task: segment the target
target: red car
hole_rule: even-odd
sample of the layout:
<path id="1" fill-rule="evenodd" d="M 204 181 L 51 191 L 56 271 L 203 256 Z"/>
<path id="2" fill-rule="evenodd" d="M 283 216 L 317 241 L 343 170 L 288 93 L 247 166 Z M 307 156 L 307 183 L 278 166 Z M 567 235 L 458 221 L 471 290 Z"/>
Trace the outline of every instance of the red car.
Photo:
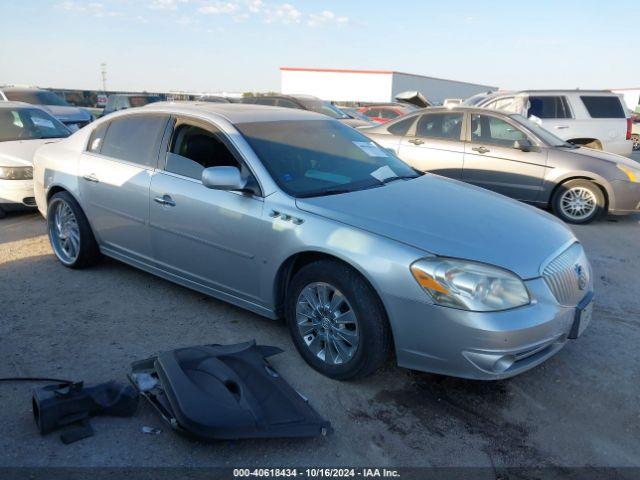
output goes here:
<path id="1" fill-rule="evenodd" d="M 399 105 L 373 105 L 359 108 L 358 111 L 362 113 L 374 121 L 380 123 L 384 123 L 415 110 L 410 107 Z"/>

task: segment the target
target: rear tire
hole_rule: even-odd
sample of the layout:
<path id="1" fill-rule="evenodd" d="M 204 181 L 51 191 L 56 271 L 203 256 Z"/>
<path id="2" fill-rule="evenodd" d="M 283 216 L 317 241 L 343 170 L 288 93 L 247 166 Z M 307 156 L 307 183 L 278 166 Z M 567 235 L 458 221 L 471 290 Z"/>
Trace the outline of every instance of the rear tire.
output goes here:
<path id="1" fill-rule="evenodd" d="M 346 380 L 366 377 L 378 369 L 389 356 L 391 349 L 391 335 L 385 311 L 377 294 L 359 273 L 340 262 L 331 260 L 320 260 L 302 267 L 295 275 L 289 285 L 285 302 L 285 318 L 295 346 L 300 354 L 311 367 L 324 375 L 337 380 Z"/>
<path id="2" fill-rule="evenodd" d="M 552 207 L 554 214 L 567 223 L 578 224 L 584 224 L 592 222 L 604 212 L 605 208 L 605 197 L 600 187 L 590 180 L 580 179 L 568 181 L 560 185 L 555 192 L 552 199 Z"/>
<path id="3" fill-rule="evenodd" d="M 47 212 L 47 218 L 49 238 L 54 253 L 60 262 L 68 268 L 79 269 L 95 264 L 100 258 L 99 248 L 87 219 L 82 209 L 72 195 L 64 190 L 53 195 L 49 201 Z"/>

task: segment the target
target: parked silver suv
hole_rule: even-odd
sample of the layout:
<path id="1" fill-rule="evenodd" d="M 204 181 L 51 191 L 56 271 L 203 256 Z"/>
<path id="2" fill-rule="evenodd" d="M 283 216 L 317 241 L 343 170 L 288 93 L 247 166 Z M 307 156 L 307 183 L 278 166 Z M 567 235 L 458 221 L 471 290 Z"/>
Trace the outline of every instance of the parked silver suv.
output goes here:
<path id="1" fill-rule="evenodd" d="M 625 214 L 640 211 L 640 164 L 622 156 L 574 145 L 563 140 L 520 115 L 500 111 L 475 108 L 456 107 L 425 109 L 384 125 L 363 129 L 362 132 L 380 144 L 396 152 L 399 157 L 420 171 L 426 171 L 457 179 L 530 203 L 551 208 L 557 216 L 570 223 L 589 223 L 606 211 L 615 214 Z"/>
<path id="2" fill-rule="evenodd" d="M 603 90 L 530 90 L 528 91 L 510 92 L 506 91 L 477 95 L 465 101 L 463 105 L 502 110 L 511 113 L 518 113 L 536 122 L 562 139 L 575 144 L 627 156 L 632 153 L 632 126 L 619 95 Z"/>

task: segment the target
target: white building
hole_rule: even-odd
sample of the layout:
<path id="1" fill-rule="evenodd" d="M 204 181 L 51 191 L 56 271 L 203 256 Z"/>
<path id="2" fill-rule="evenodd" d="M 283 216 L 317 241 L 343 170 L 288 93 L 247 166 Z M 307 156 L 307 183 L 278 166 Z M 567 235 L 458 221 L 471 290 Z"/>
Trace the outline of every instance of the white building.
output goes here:
<path id="1" fill-rule="evenodd" d="M 281 67 L 281 94 L 310 94 L 326 100 L 340 102 L 350 101 L 363 102 L 391 102 L 398 93 L 409 91 L 417 91 L 421 93 L 432 103 L 441 103 L 447 98 L 459 98 L 464 99 L 478 93 L 497 90 L 497 87 L 458 81 L 442 79 L 420 75 L 384 70 L 354 70 L 307 68 Z"/>

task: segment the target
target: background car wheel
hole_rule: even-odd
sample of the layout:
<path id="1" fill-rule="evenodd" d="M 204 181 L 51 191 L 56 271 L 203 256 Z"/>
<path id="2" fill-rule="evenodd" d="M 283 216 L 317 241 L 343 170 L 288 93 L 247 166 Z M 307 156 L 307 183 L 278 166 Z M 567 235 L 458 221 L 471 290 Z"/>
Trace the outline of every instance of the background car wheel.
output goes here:
<path id="1" fill-rule="evenodd" d="M 55 255 L 62 264 L 70 268 L 81 268 L 95 263 L 100 257 L 99 248 L 89 224 L 81 208 L 74 198 L 67 192 L 58 192 L 52 196 L 49 202 L 47 213 L 48 231 L 50 242 Z"/>
<path id="2" fill-rule="evenodd" d="M 640 150 L 640 135 L 636 134 L 633 134 L 632 137 L 633 146 L 633 150 L 636 151 Z"/>
<path id="3" fill-rule="evenodd" d="M 604 212 L 605 206 L 605 199 L 602 190 L 594 183 L 588 180 L 578 179 L 569 181 L 559 186 L 555 193 L 552 200 L 552 206 L 554 213 L 564 221 L 568 223 L 579 224 L 583 224 L 591 222 Z"/>
<path id="4" fill-rule="evenodd" d="M 309 365 L 326 376 L 340 380 L 362 378 L 374 372 L 388 357 L 391 347 L 391 334 L 382 303 L 375 292 L 359 273 L 337 261 L 324 260 L 311 263 L 300 269 L 290 283 L 286 300 L 285 318 L 296 348 Z"/>

